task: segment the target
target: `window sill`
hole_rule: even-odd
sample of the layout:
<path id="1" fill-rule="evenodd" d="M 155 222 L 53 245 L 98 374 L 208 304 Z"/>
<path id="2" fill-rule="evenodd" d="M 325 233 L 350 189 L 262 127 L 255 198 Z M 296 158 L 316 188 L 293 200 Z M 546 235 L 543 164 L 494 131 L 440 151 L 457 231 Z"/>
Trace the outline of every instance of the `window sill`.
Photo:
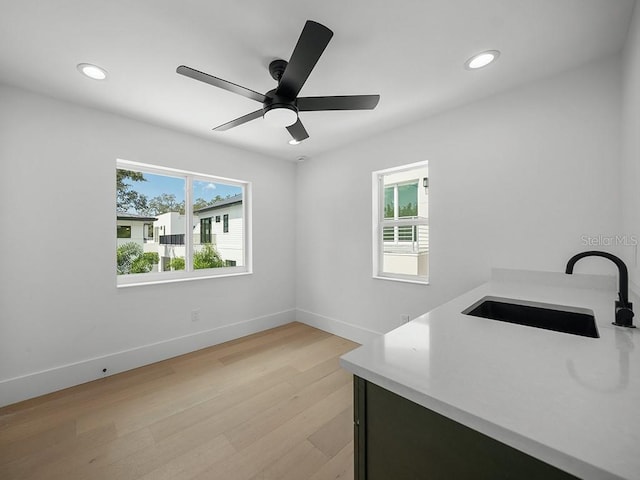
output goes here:
<path id="1" fill-rule="evenodd" d="M 378 275 L 373 275 L 373 279 L 392 281 L 399 282 L 416 284 L 425 285 L 430 285 L 428 277 L 423 279 L 415 278 L 415 279 L 395 277 Z"/>
<path id="2" fill-rule="evenodd" d="M 246 271 L 241 271 L 216 274 L 207 274 L 195 276 L 192 275 L 188 276 L 173 276 L 169 278 L 140 279 L 140 281 L 133 281 L 125 283 L 117 283 L 116 288 L 124 288 L 144 286 L 191 281 L 209 279 L 233 277 L 237 276 L 252 275 L 254 272 L 245 270 Z"/>

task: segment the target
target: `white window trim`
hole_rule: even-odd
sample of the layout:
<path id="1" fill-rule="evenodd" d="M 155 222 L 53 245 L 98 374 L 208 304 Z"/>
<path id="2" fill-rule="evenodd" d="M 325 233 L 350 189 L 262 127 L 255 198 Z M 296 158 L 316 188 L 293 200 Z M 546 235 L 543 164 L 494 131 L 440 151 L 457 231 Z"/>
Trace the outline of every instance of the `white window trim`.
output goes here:
<path id="1" fill-rule="evenodd" d="M 405 219 L 384 219 L 384 210 L 383 206 L 384 192 L 383 177 L 393 173 L 397 173 L 422 167 L 428 166 L 428 160 L 372 172 L 372 233 L 373 257 L 372 261 L 373 271 L 372 275 L 373 279 L 389 280 L 401 282 L 428 285 L 429 283 L 429 276 L 406 275 L 382 272 L 384 250 L 383 229 L 386 227 L 424 225 L 429 225 L 428 219 L 414 217 Z M 414 182 L 401 182 L 396 185 L 407 184 Z M 418 188 L 422 187 L 418 182 Z"/>
<path id="2" fill-rule="evenodd" d="M 184 177 L 187 183 L 195 180 L 214 181 L 244 188 L 242 206 L 244 222 L 244 266 L 228 267 L 222 267 L 211 269 L 193 270 L 191 263 L 193 252 L 193 228 L 185 228 L 185 270 L 134 275 L 119 275 L 114 271 L 117 288 L 121 288 L 215 278 L 220 278 L 252 274 L 252 221 L 251 217 L 252 187 L 251 182 L 208 174 L 132 161 L 121 159 L 116 159 L 116 168 L 164 175 Z M 192 225 L 193 219 L 192 212 L 187 206 L 192 205 L 191 188 L 185 188 L 185 211 L 187 226 Z"/>

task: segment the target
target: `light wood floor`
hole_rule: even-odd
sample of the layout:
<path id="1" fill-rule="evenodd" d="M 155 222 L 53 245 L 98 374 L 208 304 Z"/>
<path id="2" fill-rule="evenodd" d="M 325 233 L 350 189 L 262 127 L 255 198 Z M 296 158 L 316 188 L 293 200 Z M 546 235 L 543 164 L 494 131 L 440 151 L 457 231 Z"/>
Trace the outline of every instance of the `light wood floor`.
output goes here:
<path id="1" fill-rule="evenodd" d="M 288 480 L 353 479 L 352 381 L 350 375 L 339 367 L 338 356 L 356 347 L 354 343 L 299 323 L 293 323 L 281 327 L 0 409 L 0 479 L 143 480 Z"/>

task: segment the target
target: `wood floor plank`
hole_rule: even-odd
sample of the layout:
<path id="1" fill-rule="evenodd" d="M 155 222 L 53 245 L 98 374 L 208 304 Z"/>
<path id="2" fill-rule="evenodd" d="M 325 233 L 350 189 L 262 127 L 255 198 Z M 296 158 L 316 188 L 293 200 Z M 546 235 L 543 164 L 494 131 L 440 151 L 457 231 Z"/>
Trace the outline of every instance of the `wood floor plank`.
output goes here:
<path id="1" fill-rule="evenodd" d="M 6 464 L 0 465 L 0 478 L 26 479 L 35 477 L 42 465 L 50 465 L 54 463 L 64 456 L 70 451 L 79 452 L 92 446 L 101 446 L 108 442 L 113 441 L 116 437 L 115 425 L 110 425 L 70 438 L 64 441 L 58 441 L 36 451 L 29 452 L 29 454 Z"/>
<path id="2" fill-rule="evenodd" d="M 76 434 L 76 424 L 75 420 L 70 420 L 39 433 L 7 443 L 0 450 L 0 464 L 5 464 L 33 453 L 37 453 L 40 450 L 56 443 L 70 439 L 75 438 Z"/>
<path id="3" fill-rule="evenodd" d="M 226 431 L 225 435 L 236 448 L 240 450 L 272 431 L 279 426 L 315 404 L 331 393 L 348 384 L 351 380 L 347 373 L 339 370 L 296 392 L 282 401 L 263 411 L 259 417 L 255 417 Z"/>
<path id="4" fill-rule="evenodd" d="M 352 480 L 354 477 L 354 456 L 353 441 L 350 441 L 341 451 L 327 462 L 312 475 L 308 480 Z"/>
<path id="5" fill-rule="evenodd" d="M 332 393 L 311 407 L 257 440 L 236 454 L 218 463 L 193 479 L 196 480 L 207 480 L 211 478 L 229 478 L 248 480 L 270 465 L 274 460 L 283 456 L 329 420 L 346 408 L 352 402 L 352 385 L 349 384 Z"/>
<path id="6" fill-rule="evenodd" d="M 220 414 L 237 405 L 248 398 L 252 398 L 276 384 L 286 380 L 297 372 L 293 367 L 287 366 L 265 374 L 246 383 L 241 384 L 225 393 L 213 398 L 205 399 L 199 404 L 191 406 L 155 422 L 150 427 L 155 439 L 159 441 L 184 429 L 200 422 L 205 421 L 211 417 L 213 412 Z"/>
<path id="7" fill-rule="evenodd" d="M 296 322 L 178 357 L 0 409 L 0 479 L 5 480 L 257 480 L 353 479 L 353 469 L 351 432 L 352 390 L 351 376 L 339 367 L 338 358 L 357 344 Z"/>
<path id="8" fill-rule="evenodd" d="M 80 447 L 62 454 L 56 461 L 41 464 L 29 478 L 31 480 L 47 480 L 93 478 L 96 472 L 113 463 L 142 451 L 153 446 L 153 437 L 146 428 L 115 439 L 108 443 L 87 448 Z"/>
<path id="9" fill-rule="evenodd" d="M 311 435 L 309 437 L 309 441 L 329 458 L 333 457 L 352 440 L 353 434 L 353 408 L 350 406 L 328 422 Z"/>
<path id="10" fill-rule="evenodd" d="M 326 456 L 309 442 L 305 440 L 286 453 L 264 469 L 251 478 L 251 480 L 296 480 L 308 478 L 323 466 L 328 460 Z"/>
<path id="11" fill-rule="evenodd" d="M 139 478 L 139 480 L 187 480 L 203 471 L 223 458 L 233 455 L 236 451 L 223 435 L 221 435 L 216 437 L 212 440 L 202 444 L 173 459 L 161 465 L 147 474 Z"/>

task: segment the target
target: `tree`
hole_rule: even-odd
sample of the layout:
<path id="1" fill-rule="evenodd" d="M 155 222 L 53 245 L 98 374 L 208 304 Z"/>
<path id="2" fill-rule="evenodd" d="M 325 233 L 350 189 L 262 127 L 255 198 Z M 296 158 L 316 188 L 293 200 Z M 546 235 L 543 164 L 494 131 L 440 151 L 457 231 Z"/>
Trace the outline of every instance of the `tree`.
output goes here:
<path id="1" fill-rule="evenodd" d="M 222 259 L 219 254 L 211 244 L 204 244 L 203 248 L 199 251 L 193 253 L 193 263 L 194 269 L 198 269 L 213 268 L 223 267 L 226 263 Z"/>
<path id="2" fill-rule="evenodd" d="M 131 185 L 125 181 L 128 179 L 134 182 L 146 181 L 142 173 L 123 169 L 116 169 L 116 179 L 117 201 L 116 207 L 118 212 L 126 212 L 130 210 L 140 213 L 147 209 L 147 197 L 144 195 L 132 189 L 132 185 Z"/>
<path id="3" fill-rule="evenodd" d="M 193 202 L 193 211 L 195 211 L 206 207 L 210 205 L 211 203 L 204 199 L 200 197 Z"/>
<path id="4" fill-rule="evenodd" d="M 148 203 L 148 213 L 154 215 L 158 215 L 169 212 L 178 212 L 181 214 L 185 214 L 184 205 L 185 207 L 184 201 L 178 202 L 175 195 L 173 194 L 162 193 L 162 194 L 151 199 Z"/>

